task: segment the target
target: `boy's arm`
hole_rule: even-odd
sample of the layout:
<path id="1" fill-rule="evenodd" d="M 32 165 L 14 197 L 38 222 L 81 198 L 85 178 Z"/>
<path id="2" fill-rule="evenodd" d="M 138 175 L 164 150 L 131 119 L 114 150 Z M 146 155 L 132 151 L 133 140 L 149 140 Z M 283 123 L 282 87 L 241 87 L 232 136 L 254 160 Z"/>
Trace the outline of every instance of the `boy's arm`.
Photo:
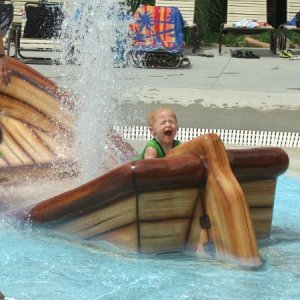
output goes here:
<path id="1" fill-rule="evenodd" d="M 144 153 L 144 159 L 150 159 L 157 158 L 158 156 L 156 149 L 152 147 L 147 147 Z"/>

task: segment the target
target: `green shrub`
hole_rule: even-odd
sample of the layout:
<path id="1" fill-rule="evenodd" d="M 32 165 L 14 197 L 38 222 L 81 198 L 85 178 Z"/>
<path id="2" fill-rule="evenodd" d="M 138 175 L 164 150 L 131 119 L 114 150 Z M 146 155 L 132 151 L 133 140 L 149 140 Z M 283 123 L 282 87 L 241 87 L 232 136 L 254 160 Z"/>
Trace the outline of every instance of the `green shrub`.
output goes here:
<path id="1" fill-rule="evenodd" d="M 287 35 L 288 39 L 289 39 L 291 44 L 293 45 L 298 44 L 300 44 L 300 34 L 295 32 L 289 31 Z"/>

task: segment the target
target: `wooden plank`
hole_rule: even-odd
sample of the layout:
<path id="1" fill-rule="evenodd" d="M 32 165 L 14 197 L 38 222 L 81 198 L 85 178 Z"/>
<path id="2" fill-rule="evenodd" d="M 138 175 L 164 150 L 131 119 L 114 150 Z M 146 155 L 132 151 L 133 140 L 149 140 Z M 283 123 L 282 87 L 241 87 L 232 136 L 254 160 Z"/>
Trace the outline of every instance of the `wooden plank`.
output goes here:
<path id="1" fill-rule="evenodd" d="M 252 181 L 240 182 L 242 188 L 245 194 L 249 207 L 273 207 L 274 203 L 275 192 L 276 184 L 276 179 L 268 179 L 264 180 L 254 180 Z"/>
<path id="2" fill-rule="evenodd" d="M 0 111 L 6 115 L 22 121 L 28 125 L 34 128 L 38 128 L 51 135 L 55 134 L 56 131 L 59 131 L 59 129 L 55 123 L 50 121 L 46 116 L 39 111 L 31 106 L 17 99 L 4 95 L 0 95 Z"/>
<path id="3" fill-rule="evenodd" d="M 156 190 L 169 190 L 183 188 L 198 187 L 204 177 L 204 169 L 201 158 L 191 157 L 177 157 L 173 158 L 165 159 L 162 164 L 160 159 L 152 160 L 145 160 L 123 164 L 122 166 L 111 171 L 82 186 L 37 204 L 34 208 L 29 208 L 32 220 L 43 223 L 60 220 L 66 218 L 75 218 L 105 206 L 119 199 L 125 198 L 138 192 L 152 192 Z M 27 219 L 27 213 L 23 210 L 22 215 Z"/>
<path id="4" fill-rule="evenodd" d="M 11 84 L 7 87 L 3 85 L 0 86 L 0 122 L 4 135 L 3 142 L 0 146 L 3 156 L 0 160 L 1 174 L 1 180 L 10 181 L 14 181 L 19 176 L 26 177 L 26 173 L 31 176 L 35 174 L 51 174 L 51 169 L 55 171 L 55 175 L 66 173 L 68 161 L 69 171 L 74 170 L 74 163 L 70 161 L 72 157 L 71 145 L 72 135 L 70 131 L 64 129 L 64 127 L 58 120 L 54 122 L 48 114 L 52 112 L 56 118 L 65 119 L 69 119 L 71 115 L 63 103 L 63 98 L 68 101 L 68 94 L 58 90 L 58 88 L 54 83 L 23 63 L 12 58 L 8 57 L 9 62 L 12 68 L 13 76 Z M 64 170 L 58 170 L 57 164 L 60 164 Z"/>
<path id="5" fill-rule="evenodd" d="M 184 249 L 189 227 L 190 219 L 182 219 L 178 220 L 173 220 L 153 222 L 140 222 L 140 239 L 141 253 L 156 253 L 168 251 Z"/>
<path id="6" fill-rule="evenodd" d="M 145 221 L 167 219 L 188 217 L 192 215 L 192 211 L 199 192 L 198 188 L 189 189 L 171 190 L 148 193 L 144 193 L 139 196 L 139 218 L 141 221 Z"/>
<path id="7" fill-rule="evenodd" d="M 125 227 L 112 231 L 103 234 L 95 237 L 92 239 L 95 241 L 106 241 L 114 245 L 115 245 L 124 250 L 130 251 L 138 253 L 139 251 L 138 240 L 137 236 L 138 236 L 137 224 L 132 224 Z"/>
<path id="8" fill-rule="evenodd" d="M 63 231 L 77 236 L 84 239 L 91 239 L 105 232 L 112 231 L 118 228 L 136 222 L 136 202 L 135 197 L 130 197 L 117 202 L 100 209 L 73 219 L 63 224 L 57 226 L 56 228 Z"/>
<path id="9" fill-rule="evenodd" d="M 33 84 L 22 74 L 14 72 L 11 80 L 11 84 L 7 86 L 0 85 L 0 93 L 10 97 L 18 99 L 24 102 L 38 110 L 40 112 L 44 114 L 53 121 L 58 123 L 56 125 L 71 132 L 72 120 L 73 117 L 63 109 L 61 103 L 51 95 L 47 93 L 39 86 Z"/>
<path id="10" fill-rule="evenodd" d="M 35 164 L 34 160 L 29 157 L 17 143 L 9 136 L 5 135 L 5 143 L 0 144 L 0 150 L 4 157 L 0 158 L 1 166 L 1 167 L 16 166 L 33 165 Z"/>
<path id="11" fill-rule="evenodd" d="M 46 162 L 50 162 L 54 160 L 55 156 L 43 142 L 35 133 L 34 130 L 22 125 L 24 124 L 18 120 L 4 116 L 1 116 L 3 124 L 5 124 L 5 128 L 11 138 L 11 141 L 17 141 L 18 145 L 14 145 L 11 149 L 20 149 L 18 157 L 31 157 L 29 158 L 36 163 Z M 6 158 L 6 152 L 3 152 L 3 154 Z M 24 154 L 21 156 L 21 150 Z M 24 161 L 21 162 L 24 163 Z"/>
<path id="12" fill-rule="evenodd" d="M 208 240 L 208 234 L 206 229 L 201 228 L 200 223 L 200 217 L 204 216 L 205 214 L 205 210 L 203 204 L 202 195 L 199 195 L 199 199 L 197 201 L 194 212 L 187 241 L 186 248 L 188 250 L 197 252 L 203 254 L 201 255 L 205 254 L 205 250 L 204 247 Z"/>
<path id="13" fill-rule="evenodd" d="M 257 238 L 266 238 L 270 236 L 272 223 L 273 207 L 267 207 L 263 208 L 250 208 L 251 217 L 253 222 L 253 224 Z"/>
<path id="14" fill-rule="evenodd" d="M 174 148 L 166 156 L 172 156 L 183 155 L 187 153 L 202 156 L 205 162 L 207 173 L 207 179 L 205 183 L 203 205 L 205 212 L 209 217 L 211 226 L 208 230 L 208 238 L 214 245 L 215 256 L 222 259 L 232 260 L 242 265 L 261 266 L 261 259 L 259 255 L 255 233 L 250 213 L 246 199 L 242 189 L 232 171 L 225 147 L 217 134 L 208 134 L 197 138 L 191 141 Z"/>

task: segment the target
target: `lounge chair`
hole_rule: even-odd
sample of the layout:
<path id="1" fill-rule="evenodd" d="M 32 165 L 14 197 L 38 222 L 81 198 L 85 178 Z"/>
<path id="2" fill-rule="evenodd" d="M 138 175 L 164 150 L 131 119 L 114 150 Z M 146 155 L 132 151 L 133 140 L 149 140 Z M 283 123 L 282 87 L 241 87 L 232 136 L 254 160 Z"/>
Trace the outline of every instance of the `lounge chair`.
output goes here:
<path id="1" fill-rule="evenodd" d="M 14 9 L 13 5 L 11 1 L 1 1 L 0 4 L 0 24 L 4 47 L 7 48 L 11 45 L 10 44 L 8 41 L 10 40 L 10 31 L 13 18 L 13 13 Z"/>
<path id="2" fill-rule="evenodd" d="M 284 24 L 280 25 L 279 30 L 279 46 L 280 50 L 284 50 L 286 49 L 287 39 L 288 32 L 293 32 L 300 33 L 300 28 L 296 27 L 295 18 L 296 14 L 300 11 L 300 1 L 298 0 L 287 0 L 287 22 Z"/>
<path id="3" fill-rule="evenodd" d="M 177 7 L 180 11 L 182 15 L 184 22 L 184 29 L 189 28 L 191 28 L 193 33 L 193 48 L 192 50 L 194 54 L 200 47 L 200 35 L 199 28 L 195 20 L 195 0 L 174 0 L 168 1 L 160 0 L 156 0 L 156 5 L 159 6 L 163 6 L 167 7 L 172 6 Z"/>
<path id="4" fill-rule="evenodd" d="M 190 63 L 189 59 L 183 55 L 183 20 L 179 9 L 175 7 L 165 7 L 145 5 L 141 5 L 136 11 L 134 15 L 134 20 L 130 27 L 132 34 L 132 47 L 129 56 L 136 66 L 143 67 L 170 68 L 176 68 L 185 65 L 189 65 Z"/>
<path id="5" fill-rule="evenodd" d="M 33 2 L 37 3 L 41 1 L 39 0 L 11 0 L 13 4 L 14 8 L 14 13 L 12 25 L 14 27 L 21 27 L 22 23 L 22 18 L 24 15 L 24 9 L 26 2 Z"/>
<path id="6" fill-rule="evenodd" d="M 7 49 L 7 54 L 10 55 L 10 48 L 12 40 L 14 40 L 15 45 L 16 43 L 16 37 L 15 33 L 17 29 L 21 28 L 22 24 L 22 21 L 25 15 L 24 14 L 24 8 L 27 1 L 28 3 L 28 1 L 37 3 L 41 1 L 39 0 L 11 0 L 11 1 L 13 5 L 13 18 L 10 30 L 9 31 L 9 37 L 7 34 L 8 47 L 7 45 L 8 51 Z"/>
<path id="7" fill-rule="evenodd" d="M 270 33 L 270 49 L 274 55 L 276 52 L 276 32 L 274 28 L 267 23 L 267 0 L 244 1 L 236 0 L 228 0 L 227 5 L 227 14 L 226 23 L 224 23 L 220 26 L 219 39 L 219 52 L 221 55 L 222 49 L 222 45 L 223 39 L 222 39 L 225 34 L 231 33 L 239 35 L 249 35 L 258 34 L 269 31 Z"/>
<path id="8" fill-rule="evenodd" d="M 53 52 L 59 50 L 59 32 L 61 23 L 63 18 L 62 3 L 48 1 L 48 3 L 29 2 L 25 3 L 22 20 L 22 27 L 16 27 L 15 36 L 15 57 L 22 60 L 26 63 L 52 63 L 53 61 L 51 57 L 24 56 L 23 51 Z"/>

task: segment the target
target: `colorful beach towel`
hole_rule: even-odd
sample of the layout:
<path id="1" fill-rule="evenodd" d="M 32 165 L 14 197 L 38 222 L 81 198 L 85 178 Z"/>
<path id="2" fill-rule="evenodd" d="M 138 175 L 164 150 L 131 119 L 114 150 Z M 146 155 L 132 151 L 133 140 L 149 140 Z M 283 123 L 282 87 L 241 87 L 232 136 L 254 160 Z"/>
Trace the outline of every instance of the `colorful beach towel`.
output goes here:
<path id="1" fill-rule="evenodd" d="M 182 51 L 183 47 L 183 30 L 184 22 L 181 14 L 178 8 L 174 7 L 166 7 L 145 5 L 141 5 L 136 11 L 134 15 L 134 20 L 130 27 L 132 34 L 132 44 L 133 50 L 138 51 L 154 52 L 164 50 L 171 53 L 177 53 Z"/>

